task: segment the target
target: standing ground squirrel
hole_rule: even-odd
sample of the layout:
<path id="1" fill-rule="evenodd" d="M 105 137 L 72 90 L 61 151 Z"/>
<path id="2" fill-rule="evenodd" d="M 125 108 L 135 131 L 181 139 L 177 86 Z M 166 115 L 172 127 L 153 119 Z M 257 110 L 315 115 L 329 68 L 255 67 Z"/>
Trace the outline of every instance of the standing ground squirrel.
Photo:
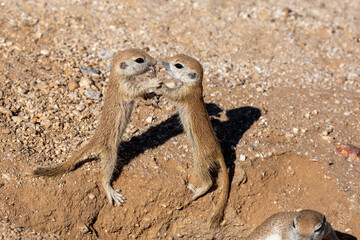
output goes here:
<path id="1" fill-rule="evenodd" d="M 54 176 L 66 173 L 74 169 L 76 162 L 86 153 L 91 150 L 98 154 L 102 162 L 103 174 L 102 183 L 110 203 L 112 206 L 114 200 L 117 205 L 122 205 L 125 199 L 119 192 L 119 190 L 114 190 L 111 184 L 112 175 L 116 165 L 118 148 L 125 129 L 128 124 L 134 104 L 134 98 L 146 95 L 147 89 L 159 87 L 161 82 L 158 78 L 154 78 L 144 82 L 138 82 L 136 76 L 147 72 L 152 69 L 155 71 L 156 60 L 140 49 L 128 49 L 122 51 L 113 58 L 110 77 L 109 85 L 106 92 L 100 122 L 96 130 L 94 135 L 88 144 L 77 152 L 66 162 L 59 166 L 46 168 L 38 168 L 33 171 L 33 175 L 40 176 Z"/>
<path id="2" fill-rule="evenodd" d="M 166 59 L 163 63 L 164 67 L 168 73 L 179 83 L 178 87 L 171 89 L 163 85 L 157 90 L 170 100 L 176 103 L 180 116 L 181 122 L 192 145 L 194 153 L 194 167 L 197 174 L 201 181 L 202 186 L 198 188 L 189 183 L 187 186 L 194 194 L 189 203 L 195 200 L 208 192 L 213 183 L 211 172 L 220 166 L 223 177 L 221 195 L 219 200 L 216 205 L 215 211 L 209 222 L 211 228 L 219 225 L 223 217 L 226 206 L 229 193 L 229 181 L 227 169 L 218 140 L 210 122 L 209 116 L 204 103 L 202 82 L 203 76 L 203 70 L 201 65 L 197 60 L 185 55 L 177 55 Z"/>
<path id="3" fill-rule="evenodd" d="M 246 239 L 249 240 L 323 240 L 321 239 L 330 240 L 339 240 L 331 226 L 326 220 L 325 216 L 317 211 L 311 210 L 303 210 L 299 212 L 284 212 L 278 213 L 273 215 L 267 219 L 250 234 Z"/>

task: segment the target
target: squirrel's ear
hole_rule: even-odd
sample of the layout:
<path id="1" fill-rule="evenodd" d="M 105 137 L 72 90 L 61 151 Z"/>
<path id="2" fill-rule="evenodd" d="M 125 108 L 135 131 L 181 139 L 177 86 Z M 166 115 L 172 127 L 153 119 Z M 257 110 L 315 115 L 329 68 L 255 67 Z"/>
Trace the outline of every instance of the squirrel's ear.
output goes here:
<path id="1" fill-rule="evenodd" d="M 127 67 L 127 63 L 125 62 L 121 62 L 119 65 L 121 69 L 125 69 Z"/>
<path id="2" fill-rule="evenodd" d="M 193 73 L 189 73 L 189 77 L 192 79 L 195 79 L 197 76 L 196 72 L 191 72 Z"/>

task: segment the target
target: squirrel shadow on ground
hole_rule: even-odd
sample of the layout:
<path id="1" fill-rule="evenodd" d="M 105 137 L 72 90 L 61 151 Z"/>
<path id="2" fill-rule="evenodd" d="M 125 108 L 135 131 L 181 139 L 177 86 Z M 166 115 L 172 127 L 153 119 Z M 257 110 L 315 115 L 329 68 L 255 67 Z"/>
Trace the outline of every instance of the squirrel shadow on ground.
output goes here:
<path id="1" fill-rule="evenodd" d="M 212 119 L 211 121 L 220 143 L 224 155 L 225 161 L 229 169 L 229 173 L 230 183 L 234 175 L 234 169 L 236 157 L 235 147 L 245 132 L 249 129 L 254 122 L 258 120 L 261 115 L 261 111 L 259 109 L 247 106 L 225 111 L 228 121 L 220 121 L 216 119 Z M 116 180 L 120 176 L 122 168 L 139 155 L 150 149 L 160 146 L 170 139 L 184 132 L 183 128 L 179 120 L 178 114 L 174 114 L 174 115 L 157 125 L 151 127 L 141 135 L 132 137 L 131 139 L 122 143 L 118 153 L 118 164 L 113 175 L 113 180 Z M 220 114 L 223 110 L 213 103 L 206 104 L 209 116 L 220 116 Z"/>
<path id="2" fill-rule="evenodd" d="M 340 231 L 335 230 L 335 232 L 337 236 L 339 239 L 340 240 L 357 240 L 357 238 L 349 234 L 340 232 Z"/>
<path id="3" fill-rule="evenodd" d="M 261 117 L 261 111 L 260 109 L 247 106 L 248 107 L 244 107 L 228 110 L 226 110 L 227 121 L 221 121 L 217 119 L 211 119 L 212 124 L 220 143 L 226 164 L 229 170 L 229 179 L 230 183 L 231 183 L 235 173 L 235 162 L 237 158 L 236 153 L 236 146 L 242 137 L 245 132 Z M 214 104 L 207 104 L 208 111 L 211 117 L 211 109 L 217 110 L 215 109 L 219 108 Z"/>

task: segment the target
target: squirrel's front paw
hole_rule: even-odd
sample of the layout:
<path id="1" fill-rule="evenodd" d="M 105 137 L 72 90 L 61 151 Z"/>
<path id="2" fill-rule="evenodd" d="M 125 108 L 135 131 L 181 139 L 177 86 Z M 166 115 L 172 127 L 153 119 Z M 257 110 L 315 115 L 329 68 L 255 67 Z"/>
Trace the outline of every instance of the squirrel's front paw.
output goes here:
<path id="1" fill-rule="evenodd" d="M 149 81 L 150 88 L 158 88 L 160 87 L 162 83 L 162 79 L 155 77 L 157 78 L 153 78 L 150 80 Z"/>

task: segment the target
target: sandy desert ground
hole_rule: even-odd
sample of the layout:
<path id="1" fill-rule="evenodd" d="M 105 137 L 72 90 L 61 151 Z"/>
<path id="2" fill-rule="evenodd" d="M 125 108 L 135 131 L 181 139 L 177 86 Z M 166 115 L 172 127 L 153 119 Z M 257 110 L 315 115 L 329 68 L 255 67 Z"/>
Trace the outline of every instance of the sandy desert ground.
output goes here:
<path id="1" fill-rule="evenodd" d="M 147 1 L 15 0 L 2 0 L 0 7 L 0 239 L 244 239 L 258 225 L 273 213 L 311 208 L 323 213 L 342 239 L 356 239 L 360 237 L 360 164 L 336 153 L 334 148 L 341 143 L 360 145 L 360 0 L 303 1 L 291 0 L 246 1 L 176 0 Z M 113 184 L 127 199 L 123 207 L 111 207 L 107 201 L 101 182 L 100 162 L 90 155 L 88 160 L 84 159 L 75 171 L 56 178 L 34 178 L 28 174 L 37 166 L 51 166 L 63 162 L 91 138 L 98 123 L 106 88 L 108 84 L 111 56 L 120 50 L 134 47 L 141 48 L 158 59 L 180 53 L 185 53 L 199 60 L 204 68 L 204 98 L 227 163 L 231 180 L 231 193 L 221 228 L 208 230 L 206 223 L 219 196 L 220 186 L 215 185 L 208 194 L 194 202 L 187 208 L 179 209 L 192 195 L 184 183 L 198 181 L 194 174 L 191 148 L 177 117 L 175 105 L 161 97 L 158 102 L 138 99 L 125 136 Z"/>

